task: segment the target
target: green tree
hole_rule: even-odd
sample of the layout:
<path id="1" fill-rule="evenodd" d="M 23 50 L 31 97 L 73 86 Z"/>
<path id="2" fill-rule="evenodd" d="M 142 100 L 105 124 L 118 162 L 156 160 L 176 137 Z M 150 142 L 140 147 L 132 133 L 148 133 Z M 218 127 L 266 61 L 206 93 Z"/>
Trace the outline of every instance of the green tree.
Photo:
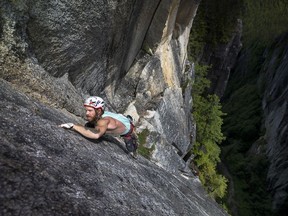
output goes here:
<path id="1" fill-rule="evenodd" d="M 288 30 L 287 24 L 288 22 L 288 5 L 287 0 L 261 0 L 257 1 L 253 0 L 244 0 L 243 23 L 244 28 L 243 33 L 244 42 L 248 44 L 254 43 L 257 41 L 263 44 L 266 44 L 273 40 L 275 36 L 277 36 Z"/>
<path id="2" fill-rule="evenodd" d="M 193 116 L 196 122 L 196 142 L 193 149 L 193 153 L 195 156 L 195 162 L 198 167 L 200 172 L 199 176 L 202 183 L 210 195 L 215 198 L 222 198 L 225 194 L 227 186 L 227 179 L 218 173 L 216 167 L 220 160 L 220 155 L 221 151 L 218 145 L 220 143 L 225 139 L 221 131 L 221 126 L 223 122 L 222 117 L 224 114 L 221 110 L 220 102 L 218 96 L 214 95 L 206 95 L 205 90 L 210 86 L 210 81 L 206 78 L 208 66 L 204 66 L 196 65 L 195 69 L 196 75 L 192 94 L 194 102 L 193 107 Z"/>

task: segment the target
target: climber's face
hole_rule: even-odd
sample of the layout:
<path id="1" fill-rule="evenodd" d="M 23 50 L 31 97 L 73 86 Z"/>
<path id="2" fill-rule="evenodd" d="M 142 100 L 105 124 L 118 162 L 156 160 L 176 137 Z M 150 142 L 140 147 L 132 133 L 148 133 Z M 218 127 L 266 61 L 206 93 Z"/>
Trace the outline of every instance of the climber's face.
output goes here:
<path id="1" fill-rule="evenodd" d="M 96 109 L 92 107 L 88 106 L 85 106 L 86 112 L 86 117 L 87 121 L 94 123 L 96 123 L 101 117 L 103 113 L 103 110 L 100 108 Z"/>
<path id="2" fill-rule="evenodd" d="M 87 121 L 92 122 L 96 119 L 97 115 L 96 117 L 96 110 L 94 108 L 87 106 L 85 106 L 86 112 L 86 117 Z"/>

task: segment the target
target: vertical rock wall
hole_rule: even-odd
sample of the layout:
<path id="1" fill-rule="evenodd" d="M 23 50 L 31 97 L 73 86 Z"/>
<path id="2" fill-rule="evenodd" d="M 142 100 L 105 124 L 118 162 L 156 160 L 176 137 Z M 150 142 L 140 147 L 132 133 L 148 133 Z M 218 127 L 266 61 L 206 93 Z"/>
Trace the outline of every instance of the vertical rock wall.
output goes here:
<path id="1" fill-rule="evenodd" d="M 288 62 L 287 58 L 288 54 L 288 35 L 286 34 L 278 39 L 271 47 L 266 50 L 265 56 L 266 60 L 263 66 L 263 70 L 265 74 L 266 85 L 263 102 L 263 106 L 265 117 L 265 122 L 267 145 L 267 153 L 271 163 L 268 172 L 269 189 L 273 195 L 273 208 L 278 211 L 280 211 L 283 215 L 287 213 L 288 191 L 288 168 L 287 164 L 288 152 L 288 77 Z"/>
<path id="2" fill-rule="evenodd" d="M 192 142 L 195 132 L 191 117 L 191 90 L 186 96 L 181 85 L 183 80 L 187 80 L 188 84 L 186 90 L 191 86 L 191 73 L 185 73 L 187 54 L 186 50 L 190 31 L 194 17 L 196 13 L 198 5 L 192 1 L 161 1 L 156 11 L 149 28 L 143 44 L 143 49 L 147 54 L 139 53 L 138 57 L 139 59 L 127 74 L 121 83 L 135 83 L 136 90 L 133 96 L 127 92 L 127 88 L 118 89 L 117 95 L 121 104 L 121 97 L 126 94 L 131 96 L 130 104 L 136 112 L 136 117 L 138 120 L 140 134 L 142 130 L 147 129 L 151 132 L 148 136 L 149 143 L 148 146 L 155 144 L 155 150 L 151 158 L 160 165 L 171 171 L 185 167 L 185 163 L 182 159 L 192 146 Z M 184 104 L 185 100 L 190 102 Z"/>

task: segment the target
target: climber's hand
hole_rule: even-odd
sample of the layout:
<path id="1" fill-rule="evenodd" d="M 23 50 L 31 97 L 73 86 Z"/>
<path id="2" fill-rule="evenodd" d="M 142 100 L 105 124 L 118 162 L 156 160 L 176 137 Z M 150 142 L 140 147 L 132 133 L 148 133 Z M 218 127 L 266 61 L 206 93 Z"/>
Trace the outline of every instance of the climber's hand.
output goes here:
<path id="1" fill-rule="evenodd" d="M 72 129 L 74 125 L 73 123 L 65 123 L 58 126 L 66 129 Z"/>

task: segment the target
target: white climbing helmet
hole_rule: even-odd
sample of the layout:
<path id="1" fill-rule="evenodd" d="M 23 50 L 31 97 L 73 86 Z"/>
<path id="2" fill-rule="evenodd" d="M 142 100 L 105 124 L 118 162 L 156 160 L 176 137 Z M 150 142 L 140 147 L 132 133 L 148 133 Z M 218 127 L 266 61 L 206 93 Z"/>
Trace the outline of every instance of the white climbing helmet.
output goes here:
<path id="1" fill-rule="evenodd" d="M 95 109 L 99 109 L 100 107 L 103 111 L 105 107 L 105 105 L 104 100 L 101 98 L 96 96 L 92 96 L 88 98 L 87 98 L 84 103 L 84 106 L 88 106 L 93 108 Z"/>

